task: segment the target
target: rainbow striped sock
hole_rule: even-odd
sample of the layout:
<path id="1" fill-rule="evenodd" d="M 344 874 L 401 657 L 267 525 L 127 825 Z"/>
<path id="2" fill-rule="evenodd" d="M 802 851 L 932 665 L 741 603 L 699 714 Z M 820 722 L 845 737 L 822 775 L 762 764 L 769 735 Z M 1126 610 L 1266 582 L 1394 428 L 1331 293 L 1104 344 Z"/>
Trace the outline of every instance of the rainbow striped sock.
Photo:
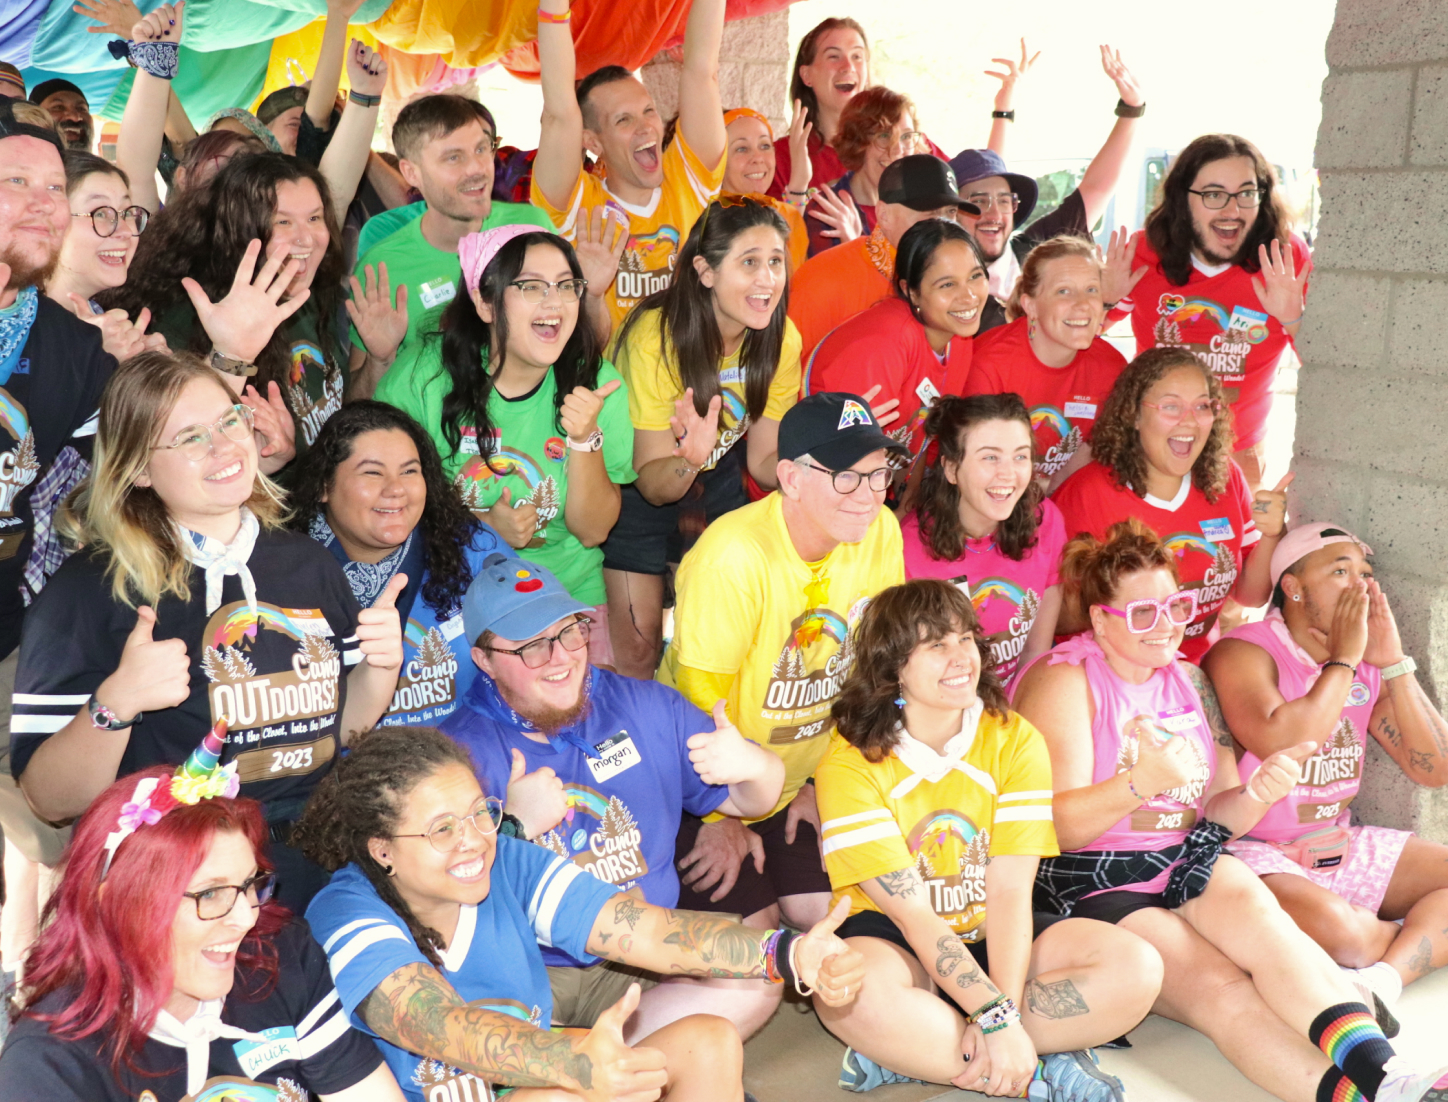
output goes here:
<path id="1" fill-rule="evenodd" d="M 1316 1095 L 1316 1102 L 1363 1102 L 1364 1096 L 1361 1090 L 1335 1066 L 1328 1068 L 1319 1084 Z"/>
<path id="2" fill-rule="evenodd" d="M 1384 1064 L 1396 1054 L 1379 1027 L 1370 1008 L 1360 1002 L 1348 1002 L 1329 1007 L 1316 1017 L 1310 1027 L 1308 1036 L 1342 1072 L 1343 1082 L 1334 1086 L 1334 1093 L 1325 1097 L 1322 1092 L 1327 1076 L 1319 1088 L 1319 1100 L 1330 1098 L 1335 1102 L 1354 1102 L 1358 1098 L 1372 1100 L 1384 1076 Z M 1355 1088 L 1354 1093 L 1337 1093 Z"/>

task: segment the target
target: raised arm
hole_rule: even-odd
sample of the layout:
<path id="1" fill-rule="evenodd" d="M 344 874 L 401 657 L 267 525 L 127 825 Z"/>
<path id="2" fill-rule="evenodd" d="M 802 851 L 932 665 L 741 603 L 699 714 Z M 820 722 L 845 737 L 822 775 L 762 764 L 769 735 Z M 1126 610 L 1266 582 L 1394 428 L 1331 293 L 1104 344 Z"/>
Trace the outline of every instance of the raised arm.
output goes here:
<path id="1" fill-rule="evenodd" d="M 1028 72 L 1040 56 L 1040 50 L 1033 55 L 1029 54 L 1024 37 L 1020 41 L 1021 52 L 1019 61 L 1008 58 L 993 58 L 992 63 L 1001 66 L 1001 71 L 987 69 L 984 74 L 1002 81 L 994 99 L 992 123 L 987 148 L 1004 157 L 1009 132 L 1014 122 L 1013 118 L 997 117 L 1001 114 L 1014 112 L 1014 92 L 1017 81 Z"/>
<path id="2" fill-rule="evenodd" d="M 583 166 L 583 118 L 575 92 L 576 61 L 570 23 L 550 20 L 549 16 L 566 18 L 569 9 L 567 0 L 539 0 L 538 39 L 543 106 L 539 146 L 533 168 L 533 180 L 546 200 L 556 209 L 565 211 Z"/>
<path id="3" fill-rule="evenodd" d="M 366 167 L 377 122 L 381 96 L 387 80 L 387 65 L 380 55 L 358 40 L 352 40 L 347 53 L 347 66 L 351 92 L 340 121 L 318 167 L 328 183 L 335 215 L 340 224 L 352 201 Z"/>
<path id="4" fill-rule="evenodd" d="M 719 86 L 719 59 L 725 15 L 725 0 L 693 0 L 686 27 L 679 87 L 679 129 L 689 146 L 705 165 L 714 166 L 723 158 L 728 135 L 723 120 Z"/>
<path id="5" fill-rule="evenodd" d="M 346 49 L 349 18 L 361 7 L 362 0 L 328 0 L 326 20 L 322 42 L 309 87 L 305 110 L 306 115 L 317 129 L 324 130 L 330 120 L 339 87 Z"/>
<path id="6" fill-rule="evenodd" d="M 1381 694 L 1372 715 L 1368 729 L 1414 783 L 1435 788 L 1448 784 L 1448 723 L 1428 699 L 1412 671 L 1384 680 Z M 1368 644 L 1363 659 L 1382 670 L 1403 661 L 1404 653 L 1394 617 L 1386 597 L 1374 579 L 1367 582 L 1369 603 L 1368 624 Z"/>
<path id="7" fill-rule="evenodd" d="M 1093 225 L 1104 214 L 1111 196 L 1120 180 L 1130 154 L 1138 120 L 1133 117 L 1118 117 L 1104 144 L 1088 167 L 1078 187 L 1086 209 L 1087 225 Z M 1120 100 L 1130 108 L 1144 107 L 1144 97 L 1135 79 L 1120 57 L 1119 52 L 1103 44 L 1100 48 L 1103 68 L 1117 88 Z"/>
<path id="8" fill-rule="evenodd" d="M 160 198 L 155 184 L 156 168 L 160 157 L 171 95 L 171 79 L 155 75 L 144 67 L 137 67 L 132 90 L 124 110 L 121 130 L 117 140 L 116 163 L 130 178 L 132 201 L 154 214 L 160 207 Z M 149 43 L 179 44 L 182 35 L 185 0 L 173 5 L 163 4 L 136 22 L 129 32 L 131 42 L 142 50 L 153 49 L 158 60 L 150 66 L 158 73 L 166 71 L 159 63 L 164 47 L 152 48 Z"/>

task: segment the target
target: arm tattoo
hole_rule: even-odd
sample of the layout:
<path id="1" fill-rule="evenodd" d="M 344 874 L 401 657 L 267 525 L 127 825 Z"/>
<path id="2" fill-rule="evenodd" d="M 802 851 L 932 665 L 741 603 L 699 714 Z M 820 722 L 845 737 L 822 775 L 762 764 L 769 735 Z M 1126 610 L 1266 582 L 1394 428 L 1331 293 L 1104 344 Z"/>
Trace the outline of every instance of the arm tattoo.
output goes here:
<path id="1" fill-rule="evenodd" d="M 887 895 L 895 897 L 914 897 L 924 885 L 917 871 L 912 867 L 906 869 L 884 874 L 876 878 L 878 883 Z"/>
<path id="2" fill-rule="evenodd" d="M 978 984 L 989 984 L 988 977 L 982 972 L 958 935 L 951 934 L 940 938 L 937 944 L 938 956 L 935 965 L 936 972 L 942 979 L 954 975 L 954 981 L 958 989 L 965 990 Z"/>
<path id="3" fill-rule="evenodd" d="M 1210 729 L 1218 745 L 1231 748 L 1235 745 L 1233 737 L 1222 713 L 1217 695 L 1212 684 L 1205 671 L 1194 665 L 1185 662 L 1181 665 L 1197 691 Z"/>
<path id="4" fill-rule="evenodd" d="M 1408 974 L 1416 978 L 1426 975 L 1432 970 L 1432 946 L 1430 941 L 1427 937 L 1423 937 L 1414 953 L 1407 963 Z"/>
<path id="5" fill-rule="evenodd" d="M 1384 738 L 1394 747 L 1401 747 L 1401 733 L 1393 723 L 1384 715 L 1378 720 L 1378 728 Z"/>
<path id="6" fill-rule="evenodd" d="M 630 896 L 623 896 L 614 905 L 614 920 L 616 924 L 627 924 L 631 930 L 636 929 L 638 921 L 645 913 L 645 908 Z"/>
<path id="7" fill-rule="evenodd" d="M 1431 773 L 1433 770 L 1433 755 L 1421 752 L 1410 748 L 1408 751 L 1411 767 L 1425 773 Z"/>
<path id="8" fill-rule="evenodd" d="M 588 1055 L 574 1050 L 572 1037 L 536 1027 L 507 1015 L 484 1008 L 467 1006 L 443 976 L 428 964 L 414 963 L 397 970 L 379 984 L 358 1007 L 361 1018 L 378 1036 L 403 1049 L 448 1064 L 495 1083 L 521 1087 L 557 1086 L 570 1090 L 592 1090 L 592 1062 Z"/>
<path id="9" fill-rule="evenodd" d="M 673 965 L 673 970 L 682 974 L 705 974 L 718 978 L 753 978 L 763 975 L 760 949 L 765 931 L 753 930 L 719 914 L 678 910 L 667 911 L 667 924 L 671 929 L 663 938 L 664 944 L 676 946 L 687 959 L 686 963 Z"/>
<path id="10" fill-rule="evenodd" d="M 1036 979 L 1031 979 L 1026 986 L 1025 994 L 1029 1009 L 1039 1017 L 1047 1019 L 1059 1019 L 1088 1014 L 1090 1009 L 1084 998 L 1074 984 L 1068 979 L 1050 983 L 1043 983 Z"/>

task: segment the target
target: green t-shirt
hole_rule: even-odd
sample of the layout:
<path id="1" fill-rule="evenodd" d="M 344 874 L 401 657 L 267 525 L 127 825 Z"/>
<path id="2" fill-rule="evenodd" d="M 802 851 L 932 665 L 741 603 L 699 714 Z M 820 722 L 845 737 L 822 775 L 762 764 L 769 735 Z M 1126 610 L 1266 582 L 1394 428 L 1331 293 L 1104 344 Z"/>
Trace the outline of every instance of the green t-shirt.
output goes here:
<path id="1" fill-rule="evenodd" d="M 492 392 L 487 409 L 495 431 L 492 453 L 486 462 L 479 456 L 475 429 L 463 424 L 461 446 L 454 452 L 442 432 L 442 406 L 452 383 L 441 363 L 441 341 L 424 341 L 417 355 L 397 361 L 384 377 L 374 396 L 411 414 L 431 434 L 442 456 L 445 470 L 460 489 L 468 506 L 480 512 L 490 507 L 508 487 L 513 505 L 528 501 L 538 506 L 539 532 L 519 554 L 551 571 L 575 599 L 592 606 L 605 603 L 601 547 L 587 548 L 568 530 L 564 520 L 570 452 L 555 419 L 555 374 L 551 369 L 534 392 L 512 401 Z M 603 455 L 609 478 L 618 485 L 633 481 L 633 434 L 626 386 L 621 386 L 605 399 L 598 421 L 604 437 Z M 598 386 L 623 377 L 605 360 L 598 373 Z M 479 369 L 487 370 L 485 357 Z"/>
<path id="2" fill-rule="evenodd" d="M 393 294 L 399 283 L 407 285 L 409 318 L 408 331 L 398 351 L 399 360 L 414 352 L 425 334 L 438 329 L 443 311 L 456 295 L 461 269 L 458 253 L 440 250 L 426 241 L 421 228 L 425 204 L 419 203 L 378 216 L 391 219 L 408 210 L 416 214 L 393 232 L 362 252 L 355 270 L 356 277 L 365 287 L 365 267 L 386 262 Z M 530 205 L 495 201 L 481 228 L 485 231 L 505 225 L 533 224 L 548 232 L 555 232 L 547 214 Z M 360 349 L 364 346 L 354 326 L 351 331 L 351 343 Z"/>

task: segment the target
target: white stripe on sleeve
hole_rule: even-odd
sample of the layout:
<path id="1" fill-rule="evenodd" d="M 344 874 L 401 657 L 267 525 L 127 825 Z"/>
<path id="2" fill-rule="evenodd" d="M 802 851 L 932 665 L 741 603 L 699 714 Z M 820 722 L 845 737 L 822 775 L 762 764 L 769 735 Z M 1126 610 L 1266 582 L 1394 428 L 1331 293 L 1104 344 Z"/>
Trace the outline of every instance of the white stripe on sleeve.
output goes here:
<path id="1" fill-rule="evenodd" d="M 899 827 L 892 819 L 891 821 L 848 831 L 825 840 L 823 844 L 823 853 L 827 855 L 838 850 L 883 839 L 902 837 Z"/>
<path id="2" fill-rule="evenodd" d="M 347 1016 L 339 1010 L 321 1026 L 304 1037 L 299 1037 L 298 1048 L 300 1056 L 304 1059 L 311 1058 L 345 1035 L 350 1027 Z"/>
<path id="3" fill-rule="evenodd" d="M 353 666 L 358 664 L 361 660 L 363 656 L 359 648 L 343 651 L 343 661 L 345 666 Z"/>
<path id="4" fill-rule="evenodd" d="M 296 1033 L 299 1038 L 305 1036 L 315 1025 L 326 1012 L 329 1007 L 339 1003 L 339 997 L 334 987 L 330 993 L 314 1006 L 296 1027 Z"/>
<path id="5" fill-rule="evenodd" d="M 1022 807 L 999 809 L 994 816 L 994 822 L 999 823 L 1017 821 L 1053 821 L 1052 809 L 1048 806 L 1037 807 Z"/>
<path id="6" fill-rule="evenodd" d="M 363 918 L 351 922 L 341 927 L 332 934 L 323 945 L 323 950 L 329 954 L 336 943 L 354 931 L 368 926 L 380 924 L 385 920 L 378 918 Z"/>
<path id="7" fill-rule="evenodd" d="M 1054 794 L 1053 790 L 1026 790 L 1001 794 L 997 802 L 1004 803 L 1014 801 L 1049 799 L 1053 798 Z"/>
<path id="8" fill-rule="evenodd" d="M 410 941 L 409 935 L 388 923 L 360 932 L 329 958 L 329 966 L 335 982 L 347 965 L 359 954 L 373 945 L 388 940 Z"/>
<path id="9" fill-rule="evenodd" d="M 67 706 L 78 707 L 87 703 L 89 699 L 89 694 L 51 695 L 20 693 L 14 693 L 11 700 L 15 704 L 35 705 L 46 707 L 58 707 Z"/>
<path id="10" fill-rule="evenodd" d="M 557 857 L 545 872 L 533 894 L 528 911 L 528 917 L 540 944 L 546 947 L 553 947 L 553 924 L 565 894 L 577 876 L 589 875 L 576 865 L 562 857 Z"/>
<path id="11" fill-rule="evenodd" d="M 10 726 L 12 733 L 35 733 L 52 734 L 61 730 L 75 718 L 73 714 L 61 715 L 35 715 L 13 714 Z"/>
<path id="12" fill-rule="evenodd" d="M 884 819 L 892 819 L 893 815 L 888 809 L 877 808 L 824 821 L 821 825 L 821 834 L 836 828 L 856 823 Z"/>

